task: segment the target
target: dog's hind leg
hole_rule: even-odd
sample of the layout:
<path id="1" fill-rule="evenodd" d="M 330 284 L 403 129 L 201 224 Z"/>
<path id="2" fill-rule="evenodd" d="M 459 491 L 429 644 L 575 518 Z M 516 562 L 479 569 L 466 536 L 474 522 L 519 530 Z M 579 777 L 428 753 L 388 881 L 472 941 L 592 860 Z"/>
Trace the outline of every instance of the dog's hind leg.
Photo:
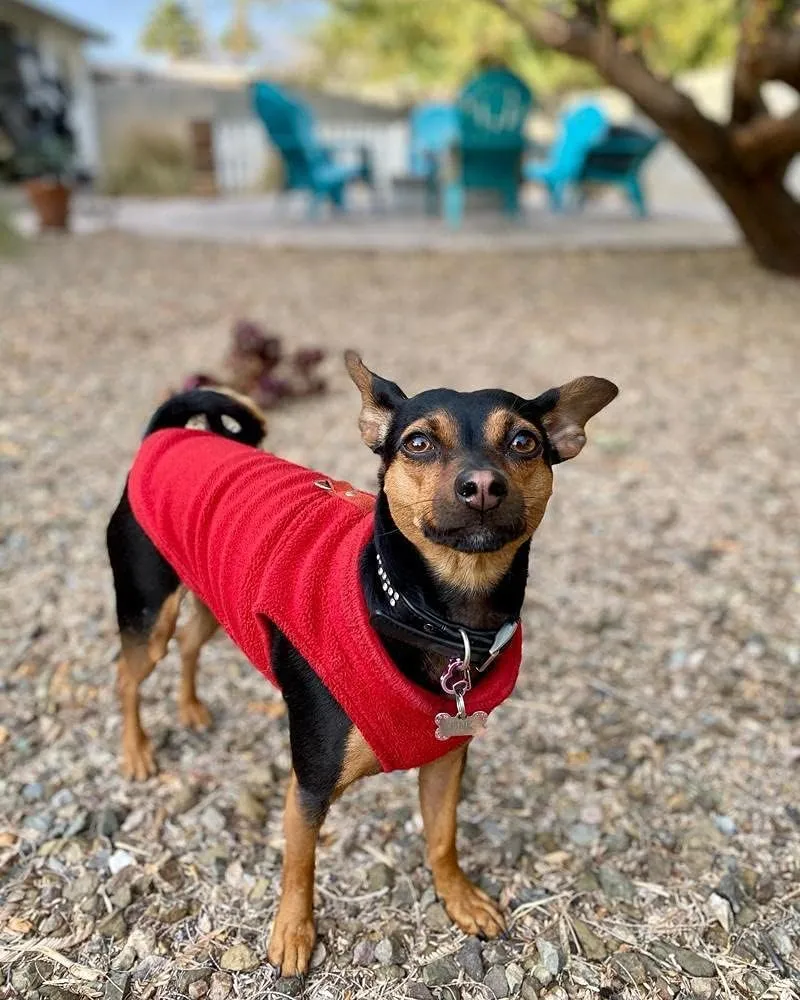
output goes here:
<path id="1" fill-rule="evenodd" d="M 141 725 L 139 687 L 166 653 L 168 643 L 174 632 L 183 591 L 176 573 L 155 548 L 136 521 L 129 504 L 126 490 L 110 521 L 107 532 L 107 544 L 114 580 L 121 649 L 118 665 L 117 688 L 122 714 L 122 770 L 126 777 L 144 780 L 156 771 L 152 747 Z"/>
<path id="2" fill-rule="evenodd" d="M 214 635 L 218 627 L 218 622 L 206 605 L 192 593 L 192 608 L 191 615 L 186 624 L 179 630 L 178 639 L 181 655 L 181 676 L 179 696 L 179 717 L 181 724 L 195 730 L 204 730 L 212 724 L 212 716 L 205 704 L 198 699 L 196 687 L 196 677 L 201 647 Z"/>

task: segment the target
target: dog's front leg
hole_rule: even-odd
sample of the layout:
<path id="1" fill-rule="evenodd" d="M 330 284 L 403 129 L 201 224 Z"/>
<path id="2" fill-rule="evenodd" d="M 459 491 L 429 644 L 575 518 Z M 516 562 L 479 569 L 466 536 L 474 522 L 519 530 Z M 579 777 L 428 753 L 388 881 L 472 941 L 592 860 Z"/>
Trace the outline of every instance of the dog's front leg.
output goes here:
<path id="1" fill-rule="evenodd" d="M 285 843 L 282 876 L 282 891 L 268 950 L 270 963 L 280 968 L 281 975 L 290 977 L 306 973 L 315 941 L 313 914 L 313 897 L 315 857 L 318 834 L 324 817 L 324 809 L 321 815 L 315 815 L 303 806 L 301 790 L 296 775 L 293 770 L 287 793 L 284 816 L 284 831 Z"/>
<path id="2" fill-rule="evenodd" d="M 428 860 L 433 873 L 435 888 L 449 915 L 465 933 L 495 937 L 505 929 L 504 918 L 493 901 L 469 880 L 459 866 L 456 847 L 457 809 L 468 743 L 420 769 L 419 776 L 420 803 L 427 845 Z"/>

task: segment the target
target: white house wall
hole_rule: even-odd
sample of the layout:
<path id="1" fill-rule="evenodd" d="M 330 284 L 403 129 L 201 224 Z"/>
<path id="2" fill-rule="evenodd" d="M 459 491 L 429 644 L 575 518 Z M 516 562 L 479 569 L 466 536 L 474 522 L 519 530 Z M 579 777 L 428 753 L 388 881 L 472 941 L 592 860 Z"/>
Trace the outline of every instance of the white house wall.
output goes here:
<path id="1" fill-rule="evenodd" d="M 74 31 L 50 20 L 41 18 L 36 12 L 15 7 L 0 10 L 0 17 L 12 25 L 20 42 L 33 45 L 37 49 L 44 71 L 64 78 L 72 95 L 69 118 L 76 135 L 79 166 L 93 173 L 99 169 L 100 161 L 96 111 L 91 78 L 83 50 L 83 38 Z"/>

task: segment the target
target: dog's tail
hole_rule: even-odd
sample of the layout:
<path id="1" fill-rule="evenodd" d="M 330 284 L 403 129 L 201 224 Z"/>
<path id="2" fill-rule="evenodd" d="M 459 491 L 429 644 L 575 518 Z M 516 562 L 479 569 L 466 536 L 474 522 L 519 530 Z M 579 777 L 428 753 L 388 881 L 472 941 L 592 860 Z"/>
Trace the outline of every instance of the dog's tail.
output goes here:
<path id="1" fill-rule="evenodd" d="M 266 435 L 266 417 L 251 399 L 224 387 L 214 388 L 198 388 L 179 393 L 169 398 L 156 410 L 145 431 L 144 438 L 160 429 L 189 427 L 206 430 L 253 447 L 259 446 Z"/>

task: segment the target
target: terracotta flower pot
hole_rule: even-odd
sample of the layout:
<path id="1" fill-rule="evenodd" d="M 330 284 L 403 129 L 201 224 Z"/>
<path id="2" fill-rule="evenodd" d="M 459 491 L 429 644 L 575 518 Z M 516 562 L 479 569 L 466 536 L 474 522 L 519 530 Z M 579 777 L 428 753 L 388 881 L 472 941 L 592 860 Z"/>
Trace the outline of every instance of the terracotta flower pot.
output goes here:
<path id="1" fill-rule="evenodd" d="M 29 199 L 36 213 L 41 229 L 50 229 L 67 230 L 69 226 L 69 214 L 71 189 L 60 182 L 41 179 L 37 178 L 26 182 L 26 188 Z"/>

